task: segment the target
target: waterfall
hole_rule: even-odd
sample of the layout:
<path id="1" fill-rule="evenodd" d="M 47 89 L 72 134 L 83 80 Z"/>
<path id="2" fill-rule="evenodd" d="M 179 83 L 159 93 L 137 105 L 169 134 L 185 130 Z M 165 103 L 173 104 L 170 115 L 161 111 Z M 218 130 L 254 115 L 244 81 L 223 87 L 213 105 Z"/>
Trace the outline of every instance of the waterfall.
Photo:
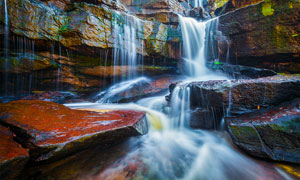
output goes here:
<path id="1" fill-rule="evenodd" d="M 9 56 L 8 52 L 9 44 L 8 40 L 9 36 L 9 24 L 7 4 L 7 0 L 4 0 L 4 4 L 5 18 L 5 24 L 4 41 L 4 53 L 5 59 L 4 66 L 4 70 L 8 69 L 8 60 Z M 5 91 L 5 95 L 8 95 L 8 73 L 5 73 L 4 76 Z"/>
<path id="2" fill-rule="evenodd" d="M 190 115 L 189 111 L 190 109 L 190 88 L 188 87 L 178 87 L 178 86 L 173 90 L 173 94 L 171 98 L 171 111 L 172 109 L 171 117 L 173 124 L 172 128 L 180 128 L 180 129 L 184 128 L 189 127 L 189 123 Z"/>
<path id="3" fill-rule="evenodd" d="M 206 32 L 206 26 L 207 22 L 198 22 L 195 20 L 196 19 L 179 16 L 179 20 L 181 28 L 182 33 L 183 45 L 183 58 L 185 62 L 185 67 L 184 67 L 187 74 L 187 75 L 195 77 L 195 76 L 199 76 L 207 74 L 208 69 L 206 68 L 205 63 L 205 38 L 207 33 Z"/>
<path id="4" fill-rule="evenodd" d="M 171 100 L 171 106 L 173 110 L 173 120 L 179 127 L 183 127 L 187 128 L 189 125 L 191 115 L 191 111 L 190 107 L 191 101 L 190 93 L 191 89 L 186 84 L 195 80 L 200 81 L 214 80 L 218 80 L 227 79 L 223 75 L 219 75 L 214 73 L 206 67 L 206 63 L 208 55 L 212 56 L 213 58 L 217 57 L 214 47 L 209 47 L 215 45 L 214 40 L 214 34 L 218 20 L 217 18 L 204 22 L 199 22 L 192 18 L 185 17 L 179 16 L 179 20 L 182 33 L 183 45 L 183 58 L 184 64 L 183 71 L 190 77 L 182 83 L 179 83 L 175 88 L 172 93 Z"/>
<path id="5" fill-rule="evenodd" d="M 114 79 L 114 84 L 119 80 L 129 80 L 137 76 L 137 68 L 142 58 L 139 58 L 137 51 L 138 47 L 142 47 L 142 43 L 137 36 L 139 32 L 143 32 L 141 28 L 142 27 L 141 20 L 133 16 L 123 16 L 120 12 L 115 12 L 114 16 L 113 27 L 114 46 L 113 53 L 113 60 L 114 72 L 118 72 L 118 68 L 121 68 L 122 74 L 121 79 L 118 79 L 116 76 Z"/>
<path id="6" fill-rule="evenodd" d="M 193 130 L 189 128 L 190 113 L 191 107 L 191 87 L 186 85 L 195 80 L 200 81 L 227 79 L 226 77 L 214 73 L 206 67 L 206 61 L 209 55 L 213 58 L 218 58 L 214 47 L 210 47 L 215 45 L 213 41 L 218 19 L 213 19 L 206 22 L 199 22 L 193 19 L 179 16 L 180 27 L 182 31 L 183 45 L 184 72 L 190 77 L 176 86 L 172 93 L 170 105 L 165 100 L 165 95 L 161 96 L 146 98 L 141 100 L 136 103 L 124 104 L 108 104 L 115 95 L 133 86 L 138 83 L 143 83 L 148 81 L 146 78 L 142 77 L 121 82 L 98 94 L 102 99 L 96 103 L 75 104 L 67 106 L 72 108 L 95 109 L 127 109 L 140 110 L 146 112 L 146 116 L 150 129 L 148 134 L 144 136 L 132 139 L 129 144 L 138 144 L 138 146 L 133 148 L 127 155 L 103 171 L 96 175 L 96 179 L 116 179 L 115 174 L 117 176 L 123 172 L 127 174 L 126 178 L 135 179 L 135 171 L 130 175 L 126 173 L 132 163 L 137 171 L 137 179 L 148 179 L 169 180 L 178 179 L 182 180 L 205 179 L 218 179 L 222 180 L 237 179 L 243 179 L 247 180 L 258 179 L 263 171 L 261 167 L 246 157 L 235 151 L 228 143 L 225 135 L 221 132 L 216 133 L 200 130 Z M 136 47 L 138 43 L 136 35 L 137 27 L 138 22 L 127 19 L 122 26 L 117 22 L 114 23 L 114 33 L 115 37 L 114 62 L 115 66 L 122 65 L 135 66 L 138 62 Z M 128 77 L 134 77 L 134 72 L 126 72 Z"/>
<path id="7" fill-rule="evenodd" d="M 194 7 L 203 7 L 203 0 L 188 0 L 188 3 Z"/>

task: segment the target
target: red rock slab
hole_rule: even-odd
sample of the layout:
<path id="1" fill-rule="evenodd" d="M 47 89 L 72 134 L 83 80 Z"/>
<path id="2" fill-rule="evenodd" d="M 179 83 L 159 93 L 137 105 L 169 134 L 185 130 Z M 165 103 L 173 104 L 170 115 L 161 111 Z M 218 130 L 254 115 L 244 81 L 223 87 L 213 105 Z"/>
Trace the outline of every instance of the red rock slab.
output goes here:
<path id="1" fill-rule="evenodd" d="M 58 156 L 63 156 L 70 153 L 96 145 L 101 144 L 107 146 L 127 137 L 143 134 L 147 132 L 147 127 L 144 116 L 145 112 L 131 111 L 133 110 L 96 112 L 81 110 L 73 110 L 62 105 L 50 102 L 35 100 L 19 100 L 0 105 L 0 123 L 10 127 L 17 136 L 22 145 L 30 149 L 31 156 L 38 161 L 47 159 Z"/>
<path id="2" fill-rule="evenodd" d="M 28 157 L 28 150 L 24 148 L 19 144 L 13 140 L 13 134 L 9 129 L 5 127 L 0 125 L 0 165 L 1 165 L 8 161 L 12 160 L 16 158 L 21 158 Z"/>
<path id="3" fill-rule="evenodd" d="M 29 158 L 28 150 L 22 147 L 21 145 L 14 141 L 13 137 L 13 133 L 7 128 L 3 126 L 0 125 L 0 179 L 16 179 L 16 175 L 17 177 L 21 171 L 28 160 Z"/>

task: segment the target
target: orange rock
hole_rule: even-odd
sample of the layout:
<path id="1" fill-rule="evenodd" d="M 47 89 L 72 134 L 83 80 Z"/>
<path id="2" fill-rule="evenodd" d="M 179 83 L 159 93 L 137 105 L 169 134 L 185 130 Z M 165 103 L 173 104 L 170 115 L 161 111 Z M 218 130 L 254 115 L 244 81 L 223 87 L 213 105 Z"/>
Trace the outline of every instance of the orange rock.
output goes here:
<path id="1" fill-rule="evenodd" d="M 13 133 L 7 128 L 1 125 L 0 126 L 0 179 L 17 179 L 16 177 L 19 175 L 24 166 L 28 160 L 29 159 L 28 150 L 22 147 L 21 145 L 14 141 L 13 137 Z"/>
<path id="2" fill-rule="evenodd" d="M 12 128 L 17 137 L 23 145 L 31 150 L 32 158 L 38 161 L 55 157 L 60 157 L 92 146 L 101 144 L 105 147 L 115 143 L 127 137 L 143 134 L 147 132 L 147 128 L 144 116 L 144 112 L 130 111 L 112 111 L 103 113 L 79 110 L 73 110 L 62 105 L 50 102 L 35 100 L 19 100 L 0 105 L 0 122 Z"/>
<path id="3" fill-rule="evenodd" d="M 9 129 L 5 127 L 0 125 L 0 165 L 8 161 L 12 160 L 16 158 L 21 158 L 28 157 L 28 151 L 19 144 L 13 140 L 13 134 Z"/>

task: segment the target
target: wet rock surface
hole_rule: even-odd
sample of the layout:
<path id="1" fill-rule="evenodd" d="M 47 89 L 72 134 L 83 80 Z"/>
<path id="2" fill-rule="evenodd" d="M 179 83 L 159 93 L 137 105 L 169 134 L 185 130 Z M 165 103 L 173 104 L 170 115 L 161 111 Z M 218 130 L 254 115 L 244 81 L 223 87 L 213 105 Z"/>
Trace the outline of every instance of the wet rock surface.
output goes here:
<path id="1" fill-rule="evenodd" d="M 252 5 L 254 5 L 263 1 L 264 0 L 228 0 L 223 6 L 219 7 L 214 11 L 214 15 L 218 16 L 234 10 L 238 9 Z"/>
<path id="2" fill-rule="evenodd" d="M 238 114 L 257 110 L 259 108 L 268 108 L 266 107 L 277 105 L 285 101 L 291 100 L 300 96 L 300 75 L 277 75 L 273 76 L 255 79 L 225 80 L 220 80 L 197 82 L 193 82 L 188 84 L 178 85 L 183 88 L 186 87 L 191 87 L 191 106 L 196 108 L 199 107 L 213 106 L 222 109 L 227 109 L 230 105 L 229 113 L 234 114 Z M 170 87 L 171 94 L 176 85 L 177 84 L 172 84 Z"/>
<path id="3" fill-rule="evenodd" d="M 299 73 L 299 53 L 300 55 L 299 46 L 300 39 L 299 32 L 299 14 L 300 4 L 298 1 L 288 0 L 273 0 L 269 1 L 264 1 L 260 3 L 236 10 L 219 17 L 219 29 L 223 34 L 223 35 L 228 37 L 229 43 L 229 55 L 230 63 L 235 64 L 271 69 L 277 72 L 284 72 Z"/>
<path id="4" fill-rule="evenodd" d="M 170 84 L 178 80 L 180 78 L 177 76 L 159 76 L 151 79 L 145 78 L 140 78 L 136 80 L 132 81 L 123 82 L 119 84 L 116 85 L 118 86 L 113 86 L 97 95 L 92 99 L 95 101 L 102 102 L 100 103 L 107 102 L 113 103 L 120 102 L 127 102 L 136 101 L 143 98 L 156 95 L 162 94 L 167 92 Z"/>
<path id="5" fill-rule="evenodd" d="M 65 11 L 56 8 L 50 4 L 37 1 L 21 1 L 16 0 L 8 2 L 10 29 L 14 34 L 27 37 L 36 41 L 40 40 L 58 42 L 65 47 L 67 47 L 72 50 L 83 53 L 82 48 L 85 47 L 85 54 L 90 55 L 89 48 L 103 49 L 118 48 L 114 43 L 117 38 L 115 34 L 113 34 L 115 26 L 130 23 L 134 24 L 134 29 L 142 29 L 136 32 L 136 37 L 141 41 L 137 45 L 137 52 L 142 55 L 147 56 L 154 56 L 158 54 L 166 57 L 173 58 L 171 53 L 170 55 L 165 47 L 168 46 L 168 42 L 178 42 L 175 37 L 168 36 L 168 32 L 176 31 L 176 27 L 173 27 L 157 22 L 148 21 L 140 19 L 127 13 L 116 6 L 115 5 L 119 3 L 113 2 L 109 7 L 106 2 L 101 1 L 94 6 L 93 1 L 87 2 L 71 2 L 70 8 Z M 0 21 L 4 23 L 4 16 Z M 123 44 L 118 44 L 118 46 L 123 46 Z M 4 11 L 1 5 L 1 11 Z M 39 13 L 39 17 L 35 15 Z"/>
<path id="6" fill-rule="evenodd" d="M 144 134 L 147 132 L 147 126 L 143 112 L 131 111 L 104 111 L 97 112 L 82 110 L 72 110 L 62 105 L 51 102 L 32 100 L 19 100 L 0 105 L 0 123 L 10 128 L 16 136 L 16 140 L 25 147 L 30 149 L 31 160 L 38 161 L 57 159 L 67 155 L 96 145 L 100 145 L 104 148 L 116 143 L 128 137 Z"/>
<path id="7" fill-rule="evenodd" d="M 14 134 L 8 128 L 1 125 L 0 126 L 0 178 L 3 179 L 7 178 L 11 178 L 11 179 L 18 175 L 23 167 L 25 165 L 29 158 L 28 150 L 22 147 L 21 145 L 14 141 Z"/>
<path id="8" fill-rule="evenodd" d="M 241 116 L 227 117 L 225 120 L 230 134 L 235 144 L 253 156 L 267 158 L 274 160 L 291 162 L 296 163 L 300 163 L 300 115 L 300 100 L 296 98 L 296 100 L 282 104 L 276 107 L 272 107 L 258 112 L 240 115 Z"/>
<path id="9" fill-rule="evenodd" d="M 79 97 L 75 94 L 71 92 L 66 92 L 52 91 L 48 91 L 46 92 L 36 92 L 32 94 L 21 98 L 23 100 L 38 100 L 49 101 L 57 103 L 62 104 L 66 103 L 66 101 L 77 101 L 74 99 Z"/>
<path id="10" fill-rule="evenodd" d="M 170 98 L 176 86 L 181 89 L 190 89 L 190 124 L 193 128 L 214 129 L 219 128 L 222 121 L 222 117 L 229 115 L 241 114 L 255 111 L 277 105 L 283 102 L 295 99 L 300 97 L 300 76 L 296 75 L 278 75 L 255 79 L 225 80 L 219 80 L 196 82 L 186 83 L 188 84 L 180 83 L 174 83 L 170 85 L 170 95 L 165 98 L 170 102 Z"/>
<path id="11" fill-rule="evenodd" d="M 208 68 L 216 72 L 220 72 L 228 75 L 236 79 L 242 79 L 240 78 L 247 79 L 251 79 L 265 77 L 269 76 L 273 76 L 277 74 L 275 71 L 267 69 L 264 69 L 246 66 L 236 65 L 229 64 L 227 63 L 213 62 L 209 62 L 210 63 L 207 63 Z"/>

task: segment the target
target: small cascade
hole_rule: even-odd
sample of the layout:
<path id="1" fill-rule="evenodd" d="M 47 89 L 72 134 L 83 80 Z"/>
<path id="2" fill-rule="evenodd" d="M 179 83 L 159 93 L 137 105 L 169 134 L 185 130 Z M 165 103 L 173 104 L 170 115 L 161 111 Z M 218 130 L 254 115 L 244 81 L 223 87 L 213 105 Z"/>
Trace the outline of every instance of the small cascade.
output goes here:
<path id="1" fill-rule="evenodd" d="M 150 79 L 149 79 L 145 77 L 141 77 L 131 80 L 125 81 L 115 84 L 106 90 L 101 92 L 95 96 L 95 99 L 99 99 L 99 98 L 101 99 L 96 102 L 98 103 L 111 103 L 112 100 L 118 97 L 116 97 L 116 96 L 121 93 L 136 86 L 144 84 L 150 82 Z"/>
<path id="2" fill-rule="evenodd" d="M 178 128 L 180 129 L 189 127 L 190 115 L 190 88 L 188 87 L 178 87 L 177 85 L 173 91 L 173 93 L 171 99 L 171 108 L 172 112 L 171 113 L 171 117 L 173 124 L 173 128 Z"/>
<path id="3" fill-rule="evenodd" d="M 196 7 L 203 7 L 203 0 L 189 0 L 188 3 L 195 8 Z"/>
<path id="4" fill-rule="evenodd" d="M 116 76 L 113 81 L 115 83 L 119 81 L 128 80 L 133 78 L 137 75 L 136 71 L 139 64 L 142 64 L 142 57 L 139 56 L 137 52 L 138 48 L 142 47 L 142 41 L 138 39 L 138 33 L 143 32 L 142 29 L 141 20 L 133 16 L 123 16 L 120 12 L 115 12 L 113 24 L 114 47 L 113 52 L 113 60 L 114 72 L 117 72 L 120 65 L 122 68 L 122 76 L 120 80 Z M 143 49 L 140 50 L 143 51 Z"/>
<path id="5" fill-rule="evenodd" d="M 205 38 L 207 34 L 206 32 L 206 28 L 207 22 L 199 22 L 192 18 L 188 18 L 180 16 L 179 15 L 179 19 L 182 33 L 183 43 L 183 58 L 185 62 L 184 68 L 186 72 L 186 74 L 190 76 L 195 77 L 207 74 L 208 70 L 206 67 L 205 62 Z"/>
<path id="6" fill-rule="evenodd" d="M 184 81 L 184 82 L 177 85 L 172 93 L 171 101 L 171 105 L 175 121 L 180 127 L 189 127 L 190 117 L 191 119 L 190 94 L 191 89 L 188 85 L 184 85 L 195 80 L 200 81 L 214 80 L 218 80 L 227 79 L 225 76 L 216 74 L 206 67 L 206 61 L 209 59 L 214 59 L 219 55 L 214 47 L 215 45 L 215 37 L 216 27 L 218 22 L 217 18 L 204 22 L 198 22 L 196 19 L 179 16 L 179 19 L 182 33 L 183 43 L 183 57 L 184 65 L 183 70 L 190 78 Z M 209 112 L 212 111 L 210 116 L 214 117 L 214 110 L 210 107 L 209 102 L 205 102 L 205 107 Z M 210 119 L 213 121 L 214 119 Z M 216 121 L 215 126 L 216 128 Z"/>
<path id="7" fill-rule="evenodd" d="M 5 60 L 4 65 L 4 69 L 6 69 L 8 68 L 8 64 L 9 54 L 8 55 L 9 42 L 7 41 L 9 41 L 8 37 L 9 39 L 9 24 L 7 4 L 7 0 L 4 0 L 4 7 L 5 15 L 4 13 L 5 22 L 4 39 L 4 54 Z M 8 95 L 8 75 L 6 72 L 4 76 L 5 91 L 5 95 Z"/>

